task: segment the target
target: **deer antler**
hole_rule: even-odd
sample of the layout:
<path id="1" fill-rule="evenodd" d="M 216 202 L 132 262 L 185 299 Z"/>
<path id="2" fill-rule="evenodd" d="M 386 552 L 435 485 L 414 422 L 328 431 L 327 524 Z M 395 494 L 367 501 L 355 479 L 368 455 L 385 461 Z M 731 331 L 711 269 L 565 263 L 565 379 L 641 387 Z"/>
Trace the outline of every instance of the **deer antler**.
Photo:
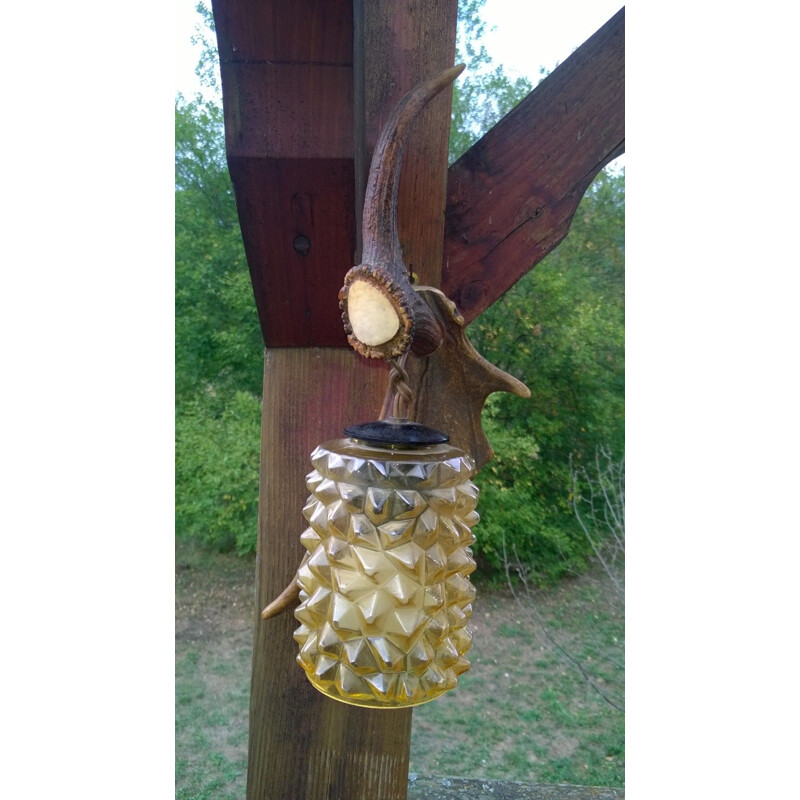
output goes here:
<path id="1" fill-rule="evenodd" d="M 364 357 L 388 359 L 400 356 L 411 347 L 415 354 L 425 356 L 435 351 L 442 344 L 444 333 L 435 316 L 413 288 L 403 261 L 397 228 L 397 210 L 399 175 L 409 130 L 420 112 L 429 101 L 454 81 L 464 68 L 463 64 L 449 69 L 416 87 L 401 100 L 383 129 L 372 158 L 363 208 L 363 248 L 362 263 L 349 271 L 339 295 L 344 325 L 350 345 Z"/>

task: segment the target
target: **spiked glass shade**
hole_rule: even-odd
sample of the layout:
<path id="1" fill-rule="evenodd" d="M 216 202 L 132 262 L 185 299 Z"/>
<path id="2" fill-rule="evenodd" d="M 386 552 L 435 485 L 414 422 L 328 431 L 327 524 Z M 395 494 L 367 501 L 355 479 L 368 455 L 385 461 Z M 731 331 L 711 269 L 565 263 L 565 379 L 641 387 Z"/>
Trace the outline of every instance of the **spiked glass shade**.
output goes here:
<path id="1" fill-rule="evenodd" d="M 311 493 L 303 513 L 309 524 L 301 538 L 307 553 L 297 574 L 301 603 L 294 613 L 301 624 L 293 635 L 301 648 L 297 659 L 313 685 L 330 698 L 356 705 L 377 708 L 412 706 L 432 700 L 456 685 L 458 676 L 470 667 L 465 655 L 472 642 L 467 625 L 476 591 L 467 576 L 476 568 L 469 545 L 475 541 L 471 528 L 477 521 L 477 488 L 470 480 L 475 465 L 466 453 L 447 444 L 414 445 L 413 449 L 391 449 L 348 437 L 319 445 L 311 456 L 314 469 L 306 479 Z"/>

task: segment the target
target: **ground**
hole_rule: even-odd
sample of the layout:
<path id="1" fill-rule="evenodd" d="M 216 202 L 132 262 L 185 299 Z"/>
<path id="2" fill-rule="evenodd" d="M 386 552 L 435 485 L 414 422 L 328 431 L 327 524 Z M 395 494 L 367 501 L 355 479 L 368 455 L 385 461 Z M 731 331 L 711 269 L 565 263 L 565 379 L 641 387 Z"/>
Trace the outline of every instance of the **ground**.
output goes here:
<path id="1" fill-rule="evenodd" d="M 472 668 L 460 678 L 457 689 L 414 710 L 410 769 L 413 776 L 460 777 L 617 787 L 624 786 L 624 714 L 616 706 L 622 706 L 624 683 L 624 607 L 602 569 L 594 569 L 547 591 L 526 591 L 524 587 L 488 586 L 477 577 L 478 594 L 473 619 L 474 643 L 469 655 Z M 176 554 L 176 799 L 181 800 L 239 800 L 244 797 L 247 753 L 248 702 L 254 616 L 254 562 L 231 555 L 210 553 L 181 543 Z"/>

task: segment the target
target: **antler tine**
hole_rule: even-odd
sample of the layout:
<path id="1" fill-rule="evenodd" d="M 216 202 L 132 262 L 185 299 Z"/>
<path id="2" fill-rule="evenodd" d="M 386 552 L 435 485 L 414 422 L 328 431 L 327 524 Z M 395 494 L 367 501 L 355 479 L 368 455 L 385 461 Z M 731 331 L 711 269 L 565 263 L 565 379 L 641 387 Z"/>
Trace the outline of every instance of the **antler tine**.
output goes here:
<path id="1" fill-rule="evenodd" d="M 452 83 L 463 70 L 463 64 L 448 69 L 416 87 L 401 100 L 384 127 L 373 155 L 364 202 L 362 233 L 363 237 L 362 263 L 349 271 L 339 295 L 345 329 L 350 343 L 364 357 L 390 359 L 402 355 L 413 344 L 415 353 L 426 356 L 439 347 L 443 335 L 440 325 L 425 303 L 421 301 L 412 287 L 402 257 L 397 228 L 397 208 L 399 177 L 409 132 L 420 112 L 431 99 Z"/>

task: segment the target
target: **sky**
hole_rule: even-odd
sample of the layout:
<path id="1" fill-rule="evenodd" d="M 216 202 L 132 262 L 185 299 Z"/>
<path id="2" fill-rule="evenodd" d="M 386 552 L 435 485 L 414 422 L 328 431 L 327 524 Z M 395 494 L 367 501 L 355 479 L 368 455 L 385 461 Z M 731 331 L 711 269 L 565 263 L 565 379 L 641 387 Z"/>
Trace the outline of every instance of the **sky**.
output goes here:
<path id="1" fill-rule="evenodd" d="M 539 78 L 539 67 L 543 66 L 550 72 L 626 4 L 621 0 L 560 0 L 556 2 L 532 2 L 522 3 L 517 0 L 486 0 L 482 16 L 487 25 L 485 44 L 494 61 L 505 66 L 508 73 L 513 77 L 524 75 L 536 84 Z"/>

